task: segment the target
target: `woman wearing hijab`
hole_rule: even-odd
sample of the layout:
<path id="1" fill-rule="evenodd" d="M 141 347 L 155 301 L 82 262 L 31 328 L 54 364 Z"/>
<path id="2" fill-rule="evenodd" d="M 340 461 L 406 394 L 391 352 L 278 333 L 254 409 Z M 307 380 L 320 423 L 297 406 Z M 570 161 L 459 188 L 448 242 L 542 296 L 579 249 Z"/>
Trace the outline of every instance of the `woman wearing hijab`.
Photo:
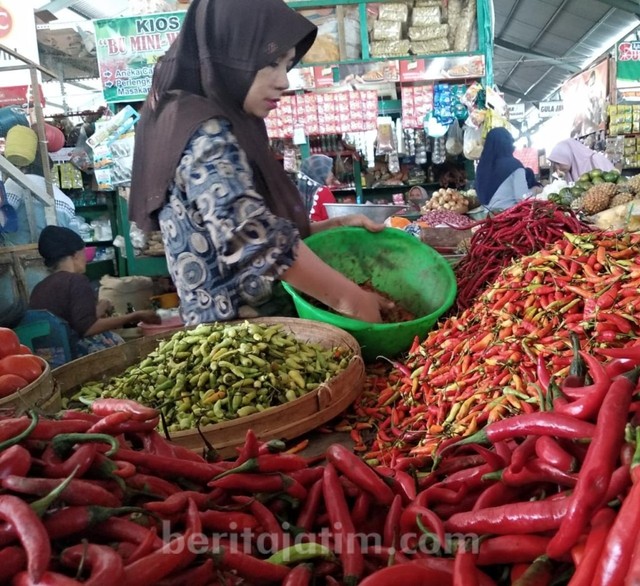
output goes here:
<path id="1" fill-rule="evenodd" d="M 324 205 L 328 203 L 335 203 L 336 200 L 332 192 L 327 186 L 330 182 L 333 176 L 333 160 L 327 155 L 318 154 L 312 155 L 303 161 L 299 172 L 297 186 L 303 200 L 310 219 L 313 222 L 328 220 L 328 215 Z"/>
<path id="2" fill-rule="evenodd" d="M 523 164 L 512 155 L 515 149 L 513 138 L 506 128 L 494 128 L 488 132 L 477 168 L 476 173 L 475 187 L 480 203 L 490 209 L 497 210 L 503 210 L 511 207 L 519 202 L 530 193 Z"/>
<path id="3" fill-rule="evenodd" d="M 310 223 L 302 198 L 278 161 L 271 154 L 264 121 L 288 88 L 287 74 L 313 44 L 318 29 L 281 0 L 193 0 L 186 14 L 180 33 L 154 71 L 154 79 L 136 131 L 129 217 L 142 229 L 162 231 L 169 270 L 179 293 L 184 322 L 191 324 L 262 315 L 292 315 L 292 302 L 278 281 L 283 280 L 340 313 L 371 322 L 380 322 L 380 297 L 365 291 L 319 259 L 301 240 L 309 234 L 338 225 L 358 225 L 374 231 L 384 228 L 361 216 Z"/>
<path id="4" fill-rule="evenodd" d="M 599 169 L 603 171 L 609 171 L 614 170 L 614 166 L 606 156 L 591 149 L 575 139 L 567 139 L 560 142 L 556 145 L 548 156 L 548 160 L 554 164 L 555 170 L 564 173 L 565 180 L 573 182 L 578 181 L 581 175 L 589 172 L 595 169 Z"/>
<path id="5" fill-rule="evenodd" d="M 83 356 L 122 343 L 122 338 L 109 330 L 121 328 L 126 325 L 142 322 L 149 323 L 159 323 L 159 317 L 152 311 L 137 311 L 124 316 L 106 317 L 112 306 L 108 300 L 97 301 L 91 283 L 85 274 L 86 266 L 85 243 L 77 233 L 70 229 L 56 226 L 47 226 L 42 230 L 38 242 L 38 250 L 46 266 L 53 272 L 34 287 L 30 297 L 29 309 L 48 311 L 67 323 L 71 329 L 73 336 L 70 345 L 74 356 Z"/>

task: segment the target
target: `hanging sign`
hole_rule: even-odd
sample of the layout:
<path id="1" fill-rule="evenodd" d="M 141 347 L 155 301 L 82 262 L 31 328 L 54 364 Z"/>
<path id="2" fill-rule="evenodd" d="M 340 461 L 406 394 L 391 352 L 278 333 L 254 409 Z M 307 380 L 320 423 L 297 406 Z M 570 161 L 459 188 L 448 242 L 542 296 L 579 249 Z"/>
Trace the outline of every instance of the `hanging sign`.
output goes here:
<path id="1" fill-rule="evenodd" d="M 540 102 L 538 108 L 540 117 L 545 118 L 549 118 L 561 113 L 564 109 L 564 105 L 563 101 L 548 101 L 544 102 Z"/>
<path id="2" fill-rule="evenodd" d="M 640 41 L 624 41 L 617 44 L 616 49 L 617 66 L 616 71 L 618 88 L 636 88 L 640 86 Z"/>
<path id="3" fill-rule="evenodd" d="M 524 119 L 525 115 L 525 103 L 518 103 L 516 104 L 508 104 L 507 106 L 508 108 L 509 120 L 515 121 Z"/>
<path id="4" fill-rule="evenodd" d="M 33 62 L 39 63 L 38 47 L 34 17 L 34 4 L 33 0 L 18 1 L 14 0 L 0 0 L 0 43 Z M 0 87 L 8 87 L 19 86 L 31 83 L 31 73 L 26 64 L 6 53 L 0 51 Z"/>
<path id="5" fill-rule="evenodd" d="M 25 107 L 32 100 L 31 87 L 27 85 L 21 85 L 23 86 L 0 87 L 0 107 L 13 106 Z M 40 101 L 42 106 L 45 106 L 45 101 L 42 87 L 40 84 Z"/>
<path id="6" fill-rule="evenodd" d="M 155 63 L 168 49 L 179 33 L 186 11 L 173 12 L 107 19 L 95 20 L 94 24 L 96 39 L 96 52 L 104 96 L 107 103 L 144 101 L 150 88 Z"/>

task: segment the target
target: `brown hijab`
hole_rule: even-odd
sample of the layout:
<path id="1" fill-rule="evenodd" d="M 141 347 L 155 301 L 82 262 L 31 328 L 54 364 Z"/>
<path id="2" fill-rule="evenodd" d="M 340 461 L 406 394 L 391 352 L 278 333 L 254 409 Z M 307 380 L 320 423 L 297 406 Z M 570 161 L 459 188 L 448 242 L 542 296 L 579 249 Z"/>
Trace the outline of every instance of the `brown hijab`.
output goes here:
<path id="1" fill-rule="evenodd" d="M 151 89 L 136 129 L 129 216 L 143 230 L 158 230 L 158 213 L 167 201 L 169 187 L 189 139 L 204 121 L 219 116 L 227 118 L 232 124 L 232 130 L 248 159 L 253 171 L 255 188 L 264 198 L 267 206 L 275 215 L 291 220 L 298 228 L 303 237 L 309 234 L 309 221 L 299 193 L 271 152 L 264 120 L 243 112 L 243 103 L 257 72 L 295 46 L 297 63 L 313 44 L 317 31 L 315 26 L 280 0 L 193 0 L 188 10 L 180 33 L 166 54 L 156 66 Z"/>

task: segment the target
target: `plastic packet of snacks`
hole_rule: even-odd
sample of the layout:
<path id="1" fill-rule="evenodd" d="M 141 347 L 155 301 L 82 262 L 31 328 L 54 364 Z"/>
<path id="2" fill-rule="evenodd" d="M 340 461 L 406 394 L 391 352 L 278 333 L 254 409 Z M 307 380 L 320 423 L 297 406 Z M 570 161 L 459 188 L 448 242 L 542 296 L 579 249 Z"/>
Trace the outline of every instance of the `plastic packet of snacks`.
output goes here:
<path id="1" fill-rule="evenodd" d="M 441 38 L 448 38 L 449 30 L 449 24 L 440 24 L 438 25 L 434 25 L 430 27 L 409 27 L 408 36 L 411 41 L 426 41 Z"/>
<path id="2" fill-rule="evenodd" d="M 408 5 L 403 3 L 384 3 L 386 4 L 379 4 L 378 19 L 382 21 L 387 20 L 392 21 L 396 21 L 404 23 L 408 22 Z"/>
<path id="3" fill-rule="evenodd" d="M 440 38 L 427 41 L 415 41 L 411 42 L 411 52 L 415 55 L 425 55 L 445 52 L 450 50 L 450 47 L 448 38 Z"/>
<path id="4" fill-rule="evenodd" d="M 410 41 L 406 40 L 401 40 L 397 41 L 382 41 L 372 42 L 370 45 L 370 52 L 372 57 L 397 56 L 409 55 Z"/>
<path id="5" fill-rule="evenodd" d="M 412 14 L 412 25 L 415 27 L 427 27 L 441 23 L 441 10 L 439 6 L 419 6 L 414 8 Z"/>
<path id="6" fill-rule="evenodd" d="M 377 20 L 374 24 L 372 35 L 372 39 L 375 41 L 398 41 L 402 39 L 402 23 L 398 21 L 386 20 Z"/>

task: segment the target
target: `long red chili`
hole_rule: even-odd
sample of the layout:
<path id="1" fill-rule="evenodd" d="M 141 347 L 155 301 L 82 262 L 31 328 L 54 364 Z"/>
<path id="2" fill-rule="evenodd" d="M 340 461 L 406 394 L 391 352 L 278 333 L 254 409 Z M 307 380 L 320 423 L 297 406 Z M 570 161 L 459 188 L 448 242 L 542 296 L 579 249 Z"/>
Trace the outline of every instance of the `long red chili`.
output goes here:
<path id="1" fill-rule="evenodd" d="M 342 474 L 348 478 L 361 489 L 365 490 L 373 496 L 376 502 L 389 506 L 393 500 L 394 496 L 393 492 L 376 473 L 373 469 L 364 462 L 350 450 L 340 444 L 333 444 L 326 450 L 326 457 Z"/>
<path id="2" fill-rule="evenodd" d="M 63 491 L 60 498 L 69 505 L 98 505 L 108 507 L 117 507 L 121 504 L 118 498 L 110 492 L 93 482 L 82 480 L 73 479 Z M 46 495 L 58 487 L 60 483 L 59 479 L 23 477 L 13 475 L 2 479 L 2 486 L 7 490 L 24 494 L 42 496 Z"/>
<path id="3" fill-rule="evenodd" d="M 0 518 L 14 527 L 27 555 L 27 565 L 29 578 L 35 582 L 40 580 L 49 566 L 51 555 L 51 548 L 49 536 L 41 520 L 26 502 L 19 498 L 11 495 L 0 495 Z"/>
<path id="4" fill-rule="evenodd" d="M 584 553 L 580 562 L 576 564 L 576 569 L 569 583 L 569 586 L 589 586 L 592 581 L 609 532 L 616 518 L 616 511 L 607 507 L 602 509 L 594 515 L 584 548 Z"/>
<path id="5" fill-rule="evenodd" d="M 74 470 L 77 478 L 83 477 L 93 463 L 97 453 L 97 444 L 84 444 L 79 446 L 70 457 L 65 460 L 60 459 L 56 454 L 52 444 L 49 444 L 42 455 L 41 458 L 43 465 L 42 471 L 44 476 L 51 478 L 67 478 Z"/>
<path id="6" fill-rule="evenodd" d="M 478 570 L 476 564 L 476 554 L 466 548 L 466 544 L 463 541 L 458 544 L 458 549 L 455 556 L 453 571 L 453 586 L 479 586 Z"/>
<path id="7" fill-rule="evenodd" d="M 0 583 L 8 584 L 13 577 L 27 568 L 27 557 L 23 548 L 18 546 L 8 546 L 0 550 Z"/>
<path id="8" fill-rule="evenodd" d="M 208 586 L 218 583 L 213 581 L 216 575 L 216 570 L 212 559 L 208 559 L 202 564 L 194 568 L 175 574 L 157 582 L 155 586 Z"/>
<path id="9" fill-rule="evenodd" d="M 597 418 L 596 430 L 578 477 L 578 481 L 570 500 L 570 505 L 558 531 L 551 540 L 547 552 L 550 558 L 558 559 L 568 552 L 578 539 L 594 513 L 602 505 L 624 440 L 625 426 L 627 421 L 629 408 L 640 370 L 635 370 L 614 380 L 607 393 Z"/>
<path id="10" fill-rule="evenodd" d="M 457 446 L 475 443 L 495 443 L 521 436 L 538 435 L 550 435 L 563 438 L 574 439 L 590 438 L 594 433 L 596 425 L 583 421 L 577 420 L 573 417 L 552 412 L 540 412 L 542 413 L 523 414 L 495 422 L 489 425 L 482 430 L 458 442 Z"/>
<path id="11" fill-rule="evenodd" d="M 280 583 L 286 578 L 290 571 L 288 567 L 284 565 L 273 564 L 228 546 L 218 546 L 213 552 L 214 563 L 218 566 L 235 571 L 240 576 L 250 583 Z"/>
<path id="12" fill-rule="evenodd" d="M 296 523 L 296 526 L 308 532 L 311 531 L 315 522 L 323 495 L 323 482 L 322 478 L 314 483 L 308 491 L 308 495 L 301 507 Z"/>
<path id="13" fill-rule="evenodd" d="M 44 520 L 45 527 L 51 539 L 58 539 L 85 532 L 90 528 L 107 521 L 112 525 L 119 522 L 128 523 L 137 528 L 143 539 L 149 530 L 136 523 L 119 518 L 119 516 L 142 511 L 136 507 L 128 507 L 114 508 L 90 505 L 92 506 L 77 506 L 65 507 L 48 514 Z M 161 547 L 161 541 L 158 537 L 154 542 L 154 547 Z M 138 542 L 137 539 L 125 539 Z"/>
<path id="14" fill-rule="evenodd" d="M 91 404 L 91 411 L 95 414 L 102 417 L 110 415 L 115 413 L 122 412 L 130 414 L 133 420 L 144 421 L 155 418 L 159 414 L 157 410 L 143 405 L 135 401 L 124 399 L 118 399 L 102 398 L 94 400 Z"/>
<path id="15" fill-rule="evenodd" d="M 579 399 L 560 405 L 556 408 L 556 412 L 570 415 L 579 419 L 590 420 L 596 416 L 601 406 L 607 392 L 611 384 L 611 378 L 602 364 L 594 357 L 581 351 L 581 354 L 589 366 L 589 370 L 594 382 L 588 387 L 584 387 L 584 396 Z"/>
<path id="16" fill-rule="evenodd" d="M 344 581 L 347 585 L 356 585 L 363 572 L 364 562 L 360 546 L 356 539 L 356 535 L 345 496 L 339 478 L 337 471 L 333 464 L 330 462 L 325 466 L 323 480 L 323 491 L 325 506 L 328 513 L 334 537 L 341 548 L 339 554 L 343 563 Z"/>
<path id="17" fill-rule="evenodd" d="M 170 457 L 166 457 L 120 448 L 115 456 L 116 459 L 126 461 L 152 472 L 157 475 L 172 480 L 179 478 L 190 480 L 203 483 L 207 482 L 225 470 L 225 467 L 218 464 L 203 463 L 190 461 L 180 460 Z"/>
<path id="18" fill-rule="evenodd" d="M 307 463 L 305 459 L 295 454 L 265 454 L 257 457 L 248 459 L 241 464 L 225 471 L 218 475 L 215 480 L 222 478 L 228 475 L 242 473 L 287 473 L 297 471 L 307 467 Z"/>
<path id="19" fill-rule="evenodd" d="M 88 543 L 90 544 L 80 544 L 69 547 L 61 552 L 60 559 L 63 565 L 77 570 L 81 564 L 84 566 L 88 566 L 91 571 L 90 576 L 82 582 L 87 586 L 120 586 L 124 577 L 124 568 L 122 558 L 111 547 Z"/>
<path id="20" fill-rule="evenodd" d="M 32 463 L 32 458 L 30 452 L 22 446 L 18 444 L 8 448 L 0 453 L 0 479 L 4 478 L 10 475 L 25 476 L 30 470 Z"/>
<path id="21" fill-rule="evenodd" d="M 12 586 L 79 586 L 81 583 L 74 579 L 59 573 L 48 571 L 47 570 L 38 581 L 33 580 L 29 575 L 28 572 L 21 572 L 14 577 L 12 583 L 11 581 Z"/>
<path id="22" fill-rule="evenodd" d="M 402 498 L 400 495 L 396 495 L 390 507 L 385 520 L 383 536 L 383 545 L 387 547 L 394 547 L 398 544 L 396 543 L 399 532 L 399 524 L 403 509 L 402 508 Z"/>
<path id="23" fill-rule="evenodd" d="M 478 553 L 477 564 L 481 566 L 488 566 L 502 564 L 508 561 L 509 564 L 532 562 L 537 558 L 545 553 L 550 537 L 535 535 L 516 535 L 502 535 L 483 540 L 480 543 Z"/>
<path id="24" fill-rule="evenodd" d="M 592 580 L 593 586 L 615 586 L 623 582 L 630 566 L 635 544 L 640 534 L 640 430 L 636 429 L 636 449 L 631 466 L 633 485 L 624 500 L 613 524 L 606 537 Z"/>
<path id="25" fill-rule="evenodd" d="M 539 436 L 535 444 L 535 448 L 536 454 L 540 460 L 553 466 L 557 469 L 563 472 L 570 472 L 576 469 L 577 464 L 576 459 L 563 448 L 558 443 L 555 439 L 549 436 Z"/>
<path id="26" fill-rule="evenodd" d="M 282 474 L 263 474 L 240 473 L 213 480 L 207 484 L 211 487 L 229 490 L 237 490 L 249 492 L 254 495 L 257 492 L 286 492 L 289 496 L 303 500 L 307 496 L 307 491 L 301 484 L 289 477 Z"/>
<path id="27" fill-rule="evenodd" d="M 313 566 L 306 564 L 300 564 L 291 570 L 282 583 L 282 586 L 308 586 L 311 582 L 313 575 Z"/>
<path id="28" fill-rule="evenodd" d="M 286 538 L 282 527 L 280 523 L 273 513 L 262 503 L 254 498 L 246 496 L 234 496 L 233 500 L 248 507 L 251 513 L 261 527 L 264 533 L 268 534 L 269 540 L 268 545 L 273 553 L 282 550 L 286 545 Z"/>

